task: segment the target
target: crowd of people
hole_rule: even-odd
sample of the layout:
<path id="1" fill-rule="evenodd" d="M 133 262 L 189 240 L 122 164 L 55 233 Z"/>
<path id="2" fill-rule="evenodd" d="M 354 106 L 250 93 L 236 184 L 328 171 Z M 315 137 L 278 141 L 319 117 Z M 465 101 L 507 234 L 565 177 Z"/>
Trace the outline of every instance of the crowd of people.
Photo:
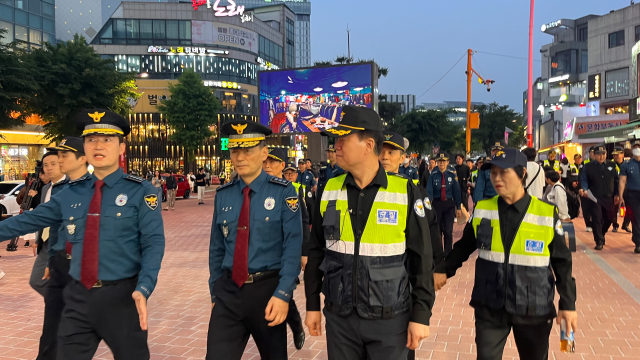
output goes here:
<path id="1" fill-rule="evenodd" d="M 573 164 L 550 157 L 538 164 L 536 149 L 514 150 L 496 141 L 489 156 L 473 160 L 440 152 L 413 167 L 407 149 L 410 143 L 400 134 L 385 130 L 376 111 L 360 106 L 343 106 L 341 123 L 322 134 L 334 139 L 326 150 L 328 161 L 317 169 L 308 158 L 292 163 L 284 150 L 265 146 L 272 129 L 259 123 L 239 120 L 223 123 L 234 171 L 216 190 L 209 251 L 211 308 L 206 359 L 241 359 L 251 335 L 262 359 L 287 359 L 287 324 L 292 330 L 296 349 L 305 347 L 305 324 L 311 336 L 322 336 L 324 318 L 328 359 L 413 359 L 421 341 L 428 336 L 436 294 L 476 250 L 475 281 L 470 303 L 474 311 L 477 359 L 501 359 L 508 335 L 513 331 L 520 359 L 546 360 L 553 321 L 566 324 L 568 333 L 577 331 L 576 285 L 572 275 L 572 258 L 563 233 L 580 208 L 589 216 L 597 251 L 605 246 L 604 235 L 615 221 L 615 207 L 627 204 L 636 252 L 640 252 L 640 227 L 634 214 L 640 214 L 640 140 L 633 143 L 632 158 L 625 162 L 617 147 L 611 162 L 603 146 L 594 147 L 585 165 L 577 155 Z M 164 185 L 169 199 L 176 199 L 173 181 L 157 172 L 148 180 L 123 173 L 118 164 L 130 129 L 126 119 L 107 110 L 83 110 L 75 117 L 83 138 L 67 138 L 47 154 L 44 168 L 50 183 L 41 190 L 41 204 L 31 210 L 0 222 L 0 241 L 38 231 L 39 254 L 33 268 L 32 284 L 45 298 L 45 315 L 38 359 L 91 359 L 103 339 L 117 359 L 149 359 L 147 301 L 156 286 L 165 244 L 161 207 Z M 207 176 L 201 168 L 198 173 L 187 178 L 197 189 L 199 205 L 203 203 Z M 306 315 L 304 322 L 293 299 L 302 275 L 304 282 Z M 453 225 L 466 221 L 461 239 L 453 243 Z M 554 302 L 556 290 L 560 297 L 557 310 Z"/>

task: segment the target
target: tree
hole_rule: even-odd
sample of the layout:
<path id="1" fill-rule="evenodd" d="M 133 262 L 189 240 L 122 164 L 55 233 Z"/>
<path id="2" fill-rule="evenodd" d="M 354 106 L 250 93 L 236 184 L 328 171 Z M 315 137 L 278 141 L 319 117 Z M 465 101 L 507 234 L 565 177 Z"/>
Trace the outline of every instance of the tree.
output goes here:
<path id="1" fill-rule="evenodd" d="M 498 103 L 494 102 L 488 105 L 483 105 L 479 107 L 480 114 L 480 128 L 476 130 L 472 130 L 472 138 L 478 139 L 482 147 L 488 155 L 490 153 L 490 149 L 493 144 L 498 141 L 504 141 L 505 127 L 512 127 L 516 124 L 522 123 L 522 115 L 516 112 L 507 105 L 501 106 Z M 507 147 L 515 147 L 519 145 L 518 139 L 510 140 Z"/>
<path id="2" fill-rule="evenodd" d="M 169 84 L 170 99 L 164 101 L 156 107 L 167 119 L 169 125 L 175 132 L 171 135 L 171 139 L 185 148 L 185 162 L 189 161 L 194 151 L 208 138 L 212 136 L 210 127 L 217 123 L 217 114 L 221 107 L 219 102 L 210 88 L 204 85 L 199 75 L 189 68 L 181 74 L 176 85 Z"/>
<path id="3" fill-rule="evenodd" d="M 378 101 L 378 112 L 383 121 L 389 123 L 393 123 L 396 117 L 401 113 L 402 109 L 401 104 L 396 102 L 387 102 L 387 95 L 379 95 Z"/>
<path id="4" fill-rule="evenodd" d="M 84 38 L 76 34 L 72 41 L 52 45 L 47 43 L 43 49 L 35 49 L 26 58 L 29 66 L 38 82 L 38 90 L 36 95 L 26 103 L 26 107 L 33 113 L 39 114 L 46 123 L 44 127 L 47 138 L 56 141 L 60 140 L 66 136 L 76 136 L 80 134 L 73 120 L 74 115 L 83 108 L 105 108 L 125 116 L 131 111 L 129 99 L 137 99 L 140 95 L 135 92 L 135 74 L 118 72 L 112 59 L 103 59 L 86 42 Z"/>
<path id="5" fill-rule="evenodd" d="M 432 152 L 432 146 L 439 145 L 442 151 L 449 151 L 454 149 L 456 144 L 456 134 L 460 132 L 461 126 L 448 120 L 447 112 L 438 110 L 412 110 L 412 111 L 397 118 L 395 122 L 387 126 L 391 131 L 395 131 L 407 138 L 410 142 L 409 151 L 413 151 L 424 154 Z"/>
<path id="6" fill-rule="evenodd" d="M 19 48 L 17 42 L 6 44 L 1 40 L 5 37 L 6 30 L 2 29 L 0 31 L 0 129 L 6 129 L 24 124 L 24 117 L 28 115 L 24 109 L 22 104 L 31 99 L 36 90 L 37 84 L 24 60 L 25 55 L 24 51 Z"/>

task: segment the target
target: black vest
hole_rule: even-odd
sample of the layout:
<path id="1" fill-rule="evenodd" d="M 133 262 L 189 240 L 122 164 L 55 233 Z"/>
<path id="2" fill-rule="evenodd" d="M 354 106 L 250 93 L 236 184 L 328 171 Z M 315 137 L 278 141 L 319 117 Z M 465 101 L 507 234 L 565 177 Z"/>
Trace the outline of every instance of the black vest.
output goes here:
<path id="1" fill-rule="evenodd" d="M 597 199 L 612 199 L 615 194 L 614 192 L 615 186 L 615 177 L 617 173 L 615 162 L 608 160 L 601 165 L 596 161 L 592 161 L 585 165 L 582 171 L 586 171 L 586 176 L 588 181 L 589 189 Z"/>

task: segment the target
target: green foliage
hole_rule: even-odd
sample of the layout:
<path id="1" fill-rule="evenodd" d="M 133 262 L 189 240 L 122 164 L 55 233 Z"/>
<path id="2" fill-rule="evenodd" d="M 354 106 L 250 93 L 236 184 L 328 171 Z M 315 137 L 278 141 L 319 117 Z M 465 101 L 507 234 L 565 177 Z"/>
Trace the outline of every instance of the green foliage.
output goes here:
<path id="1" fill-rule="evenodd" d="M 447 112 L 436 110 L 415 110 L 396 118 L 395 123 L 387 125 L 390 130 L 397 132 L 407 138 L 410 142 L 409 151 L 414 151 L 423 154 L 430 154 L 434 145 L 439 144 L 442 151 L 448 151 L 455 150 L 456 146 L 456 136 L 461 130 L 461 126 L 450 121 L 447 117 Z"/>
<path id="2" fill-rule="evenodd" d="M 490 148 L 492 144 L 498 141 L 504 141 L 504 137 L 505 127 L 508 127 L 516 132 L 516 125 L 522 123 L 523 116 L 512 109 L 507 105 L 502 106 L 495 102 L 488 105 L 484 105 L 479 107 L 480 117 L 480 128 L 476 130 L 472 130 L 472 138 L 477 139 L 482 149 L 488 154 L 490 153 Z M 518 138 L 517 134 L 510 134 L 510 138 L 508 147 L 518 148 L 522 143 L 522 137 Z M 519 133 L 522 134 L 522 128 Z"/>
<path id="3" fill-rule="evenodd" d="M 6 129 L 24 124 L 24 117 L 27 115 L 23 108 L 22 104 L 31 99 L 37 87 L 36 83 L 29 68 L 24 60 L 25 54 L 19 47 L 17 43 L 5 44 L 0 40 L 0 129 Z M 5 37 L 6 30 L 0 28 L 0 39 Z M 13 113 L 21 113 L 16 119 L 11 114 Z"/>
<path id="4" fill-rule="evenodd" d="M 47 43 L 43 49 L 33 50 L 31 54 L 26 57 L 29 66 L 38 82 L 39 88 L 36 95 L 25 104 L 31 113 L 36 113 L 43 117 L 46 123 L 45 127 L 46 138 L 57 141 L 66 136 L 76 136 L 81 133 L 75 128 L 73 116 L 83 108 L 106 108 L 125 116 L 130 112 L 131 107 L 129 103 L 130 99 L 137 99 L 140 95 L 135 92 L 134 73 L 122 73 L 117 71 L 113 60 L 103 59 L 86 42 L 84 38 L 76 34 L 72 41 L 52 45 Z"/>
<path id="5" fill-rule="evenodd" d="M 182 73 L 176 85 L 169 84 L 170 99 L 162 102 L 157 108 L 167 119 L 168 123 L 175 132 L 171 135 L 171 139 L 185 148 L 186 162 L 190 160 L 193 152 L 208 138 L 213 135 L 209 127 L 217 123 L 217 114 L 221 107 L 212 90 L 204 85 L 199 75 L 195 73 L 191 68 Z"/>
<path id="6" fill-rule="evenodd" d="M 395 119 L 401 112 L 402 108 L 400 103 L 391 102 L 387 102 L 387 95 L 379 95 L 378 101 L 378 112 L 383 121 L 387 123 L 393 123 Z"/>
<path id="7" fill-rule="evenodd" d="M 345 55 L 340 55 L 335 60 L 323 61 L 314 61 L 314 67 L 327 66 L 338 64 L 342 65 L 355 63 L 356 64 L 372 62 L 376 62 L 372 59 L 359 59 L 355 61 L 351 58 L 350 58 Z M 385 67 L 378 66 L 378 78 L 379 80 L 382 76 L 386 77 L 388 75 L 389 69 Z"/>

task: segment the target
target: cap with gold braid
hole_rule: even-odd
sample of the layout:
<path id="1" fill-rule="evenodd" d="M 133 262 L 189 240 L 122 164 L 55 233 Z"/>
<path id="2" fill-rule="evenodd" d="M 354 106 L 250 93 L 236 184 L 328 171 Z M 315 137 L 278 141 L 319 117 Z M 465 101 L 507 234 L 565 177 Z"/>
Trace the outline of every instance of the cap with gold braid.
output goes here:
<path id="1" fill-rule="evenodd" d="M 391 132 L 387 131 L 383 133 L 384 139 L 384 144 L 387 144 L 393 147 L 395 147 L 403 151 L 405 151 L 406 150 L 404 146 L 404 139 L 400 134 L 393 132 Z"/>
<path id="2" fill-rule="evenodd" d="M 249 148 L 257 146 L 260 142 L 265 140 L 267 135 L 271 135 L 272 131 L 270 128 L 259 123 L 250 121 L 237 120 L 239 121 L 234 121 L 228 122 L 222 125 L 221 131 L 228 135 L 228 149 L 241 148 Z"/>
<path id="3" fill-rule="evenodd" d="M 268 157 L 274 160 L 281 162 L 286 162 L 287 158 L 285 150 L 280 148 L 271 148 L 273 149 L 269 149 L 269 152 Z"/>
<path id="4" fill-rule="evenodd" d="M 449 161 L 449 157 L 447 153 L 445 152 L 441 152 L 437 154 L 435 158 L 435 161 Z"/>
<path id="5" fill-rule="evenodd" d="M 322 131 L 322 135 L 333 137 L 340 137 L 349 135 L 360 131 L 369 130 L 382 132 L 383 128 L 382 121 L 377 112 L 369 108 L 347 105 L 342 108 L 341 117 L 339 123 L 336 127 L 326 129 Z"/>
<path id="6" fill-rule="evenodd" d="M 67 151 L 79 153 L 84 153 L 84 142 L 82 138 L 76 137 L 66 137 L 56 146 L 47 148 L 48 151 Z"/>
<path id="7" fill-rule="evenodd" d="M 130 132 L 130 128 L 129 121 L 117 113 L 104 109 L 84 109 L 75 115 L 74 120 L 76 124 L 76 128 L 82 132 L 82 136 L 95 135 L 118 135 L 127 136 Z"/>

